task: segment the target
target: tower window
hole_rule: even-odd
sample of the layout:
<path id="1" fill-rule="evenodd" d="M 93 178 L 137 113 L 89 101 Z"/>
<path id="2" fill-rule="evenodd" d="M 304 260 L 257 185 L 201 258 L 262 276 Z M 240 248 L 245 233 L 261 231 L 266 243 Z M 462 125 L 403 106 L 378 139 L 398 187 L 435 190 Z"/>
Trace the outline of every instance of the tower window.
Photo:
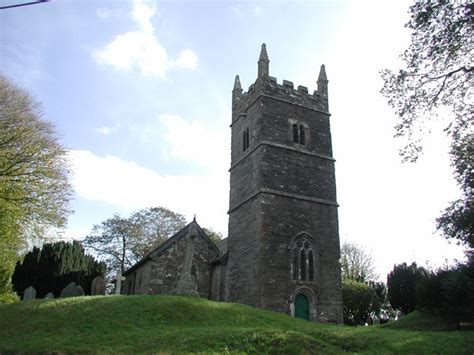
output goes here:
<path id="1" fill-rule="evenodd" d="M 294 123 L 296 124 L 293 124 L 293 142 L 298 144 L 299 142 L 299 137 L 298 124 Z"/>
<path id="2" fill-rule="evenodd" d="M 301 234 L 291 241 L 289 247 L 291 255 L 290 256 L 290 271 L 292 279 L 296 281 L 315 281 L 316 268 L 315 249 L 312 239 L 306 234 Z"/>
<path id="3" fill-rule="evenodd" d="M 300 125 L 299 128 L 299 144 L 304 145 L 305 145 L 305 130 L 303 125 Z"/>
<path id="4" fill-rule="evenodd" d="M 242 139 L 243 145 L 242 143 L 243 151 L 246 151 L 249 147 L 249 140 L 250 142 L 249 135 L 249 128 L 247 127 L 242 133 Z"/>
<path id="5" fill-rule="evenodd" d="M 292 126 L 292 133 L 293 143 L 301 145 L 305 145 L 306 143 L 306 130 L 304 125 L 303 124 L 293 123 Z"/>

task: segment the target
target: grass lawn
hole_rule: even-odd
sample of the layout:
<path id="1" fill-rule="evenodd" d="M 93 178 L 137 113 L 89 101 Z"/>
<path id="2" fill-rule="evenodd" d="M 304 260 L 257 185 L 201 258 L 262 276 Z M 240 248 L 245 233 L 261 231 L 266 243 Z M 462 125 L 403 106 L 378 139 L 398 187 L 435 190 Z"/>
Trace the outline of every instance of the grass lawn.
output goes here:
<path id="1" fill-rule="evenodd" d="M 431 329 L 440 329 L 439 324 L 429 327 L 438 320 L 429 320 L 418 314 L 410 315 L 395 323 L 381 326 L 353 327 L 319 324 L 292 318 L 282 314 L 252 308 L 244 305 L 214 302 L 199 298 L 171 296 L 97 296 L 47 300 L 36 300 L 11 304 L 0 305 L 0 353 L 42 353 L 184 353 L 188 352 L 215 353 L 298 353 L 308 354 L 319 353 L 327 354 L 350 353 L 377 354 L 474 354 L 474 331 L 444 331 L 422 330 L 425 326 Z"/>

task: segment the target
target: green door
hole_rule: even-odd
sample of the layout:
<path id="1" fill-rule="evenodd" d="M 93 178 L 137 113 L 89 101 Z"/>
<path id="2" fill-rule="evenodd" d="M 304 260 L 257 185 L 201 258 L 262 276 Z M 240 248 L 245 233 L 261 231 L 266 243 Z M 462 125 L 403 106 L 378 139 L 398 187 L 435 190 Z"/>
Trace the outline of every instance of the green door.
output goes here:
<path id="1" fill-rule="evenodd" d="M 295 299 L 295 317 L 303 319 L 310 320 L 309 311 L 309 302 L 307 297 L 303 294 L 298 294 Z"/>

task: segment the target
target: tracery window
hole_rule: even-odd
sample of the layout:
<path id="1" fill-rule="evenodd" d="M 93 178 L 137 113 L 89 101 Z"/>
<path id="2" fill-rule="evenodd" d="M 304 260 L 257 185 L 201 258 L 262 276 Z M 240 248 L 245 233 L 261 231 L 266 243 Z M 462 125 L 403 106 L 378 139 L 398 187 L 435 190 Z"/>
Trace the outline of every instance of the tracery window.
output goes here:
<path id="1" fill-rule="evenodd" d="M 291 261 L 291 276 L 294 281 L 314 281 L 316 272 L 315 247 L 311 237 L 306 234 L 300 234 L 291 240 L 289 247 L 291 255 L 290 259 Z"/>
<path id="2" fill-rule="evenodd" d="M 306 143 L 306 132 L 305 127 L 303 124 L 293 123 L 292 126 L 292 131 L 293 143 L 301 145 L 305 145 Z"/>

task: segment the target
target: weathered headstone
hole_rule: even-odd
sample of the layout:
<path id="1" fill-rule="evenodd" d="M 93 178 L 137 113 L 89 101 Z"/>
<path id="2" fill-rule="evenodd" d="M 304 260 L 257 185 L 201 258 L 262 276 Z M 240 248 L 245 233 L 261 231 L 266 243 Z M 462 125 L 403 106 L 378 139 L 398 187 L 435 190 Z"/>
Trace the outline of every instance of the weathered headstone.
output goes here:
<path id="1" fill-rule="evenodd" d="M 79 285 L 77 285 L 77 296 L 84 296 L 85 294 L 83 288 Z"/>
<path id="2" fill-rule="evenodd" d="M 49 293 L 48 292 L 44 298 L 45 299 L 54 299 L 54 294 L 50 292 Z"/>
<path id="3" fill-rule="evenodd" d="M 91 286 L 91 294 L 92 296 L 97 295 L 105 295 L 106 284 L 105 283 L 104 278 L 100 276 L 96 276 L 92 281 Z"/>
<path id="4" fill-rule="evenodd" d="M 36 291 L 34 287 L 33 286 L 29 286 L 24 292 L 23 299 L 24 301 L 34 299 L 36 298 Z"/>
<path id="5" fill-rule="evenodd" d="M 84 294 L 81 287 L 79 291 L 79 287 L 81 286 L 78 286 L 74 283 L 76 282 L 71 282 L 61 291 L 60 298 L 74 297 L 81 296 Z"/>

